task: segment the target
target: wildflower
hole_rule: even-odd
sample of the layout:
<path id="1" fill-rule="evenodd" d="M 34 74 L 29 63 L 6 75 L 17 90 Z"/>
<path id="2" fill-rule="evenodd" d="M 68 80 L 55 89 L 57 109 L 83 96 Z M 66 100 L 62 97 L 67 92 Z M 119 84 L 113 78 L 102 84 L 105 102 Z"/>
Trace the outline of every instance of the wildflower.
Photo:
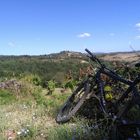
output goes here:
<path id="1" fill-rule="evenodd" d="M 21 130 L 17 132 L 18 135 L 23 136 L 27 136 L 29 133 L 30 132 L 29 129 L 25 128 L 22 128 Z"/>

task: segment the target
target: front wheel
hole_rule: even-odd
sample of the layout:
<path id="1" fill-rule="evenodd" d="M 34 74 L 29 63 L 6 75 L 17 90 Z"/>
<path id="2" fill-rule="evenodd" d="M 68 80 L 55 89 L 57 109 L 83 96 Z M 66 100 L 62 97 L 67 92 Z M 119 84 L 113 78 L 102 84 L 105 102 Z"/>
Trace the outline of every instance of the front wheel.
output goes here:
<path id="1" fill-rule="evenodd" d="M 59 123 L 64 123 L 70 120 L 72 116 L 74 116 L 76 113 L 80 108 L 86 99 L 87 96 L 90 91 L 90 87 L 89 80 L 87 79 L 83 81 L 82 81 L 78 86 L 74 92 L 72 94 L 67 100 L 61 108 L 56 118 L 56 122 Z"/>

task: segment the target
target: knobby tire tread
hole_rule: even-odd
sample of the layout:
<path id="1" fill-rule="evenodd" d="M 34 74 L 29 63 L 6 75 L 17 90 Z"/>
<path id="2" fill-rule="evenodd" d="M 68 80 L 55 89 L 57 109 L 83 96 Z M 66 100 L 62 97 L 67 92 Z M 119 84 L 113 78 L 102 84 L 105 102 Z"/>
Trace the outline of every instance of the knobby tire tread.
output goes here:
<path id="1" fill-rule="evenodd" d="M 67 100 L 61 108 L 56 118 L 56 122 L 59 123 L 64 123 L 68 122 L 71 118 L 71 117 L 75 115 L 76 113 L 80 108 L 83 104 L 86 99 L 87 95 L 88 94 L 90 89 L 89 85 L 87 81 L 82 81 L 80 84 L 73 93 Z M 72 110 L 68 113 L 66 117 L 61 116 L 63 110 L 68 103 L 69 105 L 70 100 L 74 97 L 73 96 L 77 94 L 79 90 L 83 88 L 85 85 L 86 87 L 86 91 L 84 91 L 84 93 L 79 101 Z"/>

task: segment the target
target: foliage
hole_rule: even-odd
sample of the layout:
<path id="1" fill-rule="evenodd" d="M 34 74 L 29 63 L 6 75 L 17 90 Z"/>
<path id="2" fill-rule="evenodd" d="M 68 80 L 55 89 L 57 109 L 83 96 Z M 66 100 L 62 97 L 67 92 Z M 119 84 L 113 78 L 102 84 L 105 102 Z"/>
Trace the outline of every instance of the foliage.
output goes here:
<path id="1" fill-rule="evenodd" d="M 73 75 L 74 79 L 78 77 L 78 74 L 79 68 L 87 66 L 87 64 L 81 64 L 79 60 L 65 59 L 63 61 L 59 60 L 53 60 L 49 58 L 46 56 L 34 57 L 36 56 L 18 56 L 20 57 L 10 56 L 4 56 L 0 58 L 0 71 L 1 79 L 8 78 L 6 79 L 11 79 L 11 77 L 22 78 L 24 78 L 29 81 L 37 85 L 40 84 L 44 87 L 46 87 L 46 82 L 50 80 L 55 79 L 55 80 L 58 84 L 59 85 L 63 84 L 63 79 L 64 81 L 65 76 L 69 70 L 71 70 Z"/>
<path id="2" fill-rule="evenodd" d="M 71 123 L 60 125 L 54 128 L 50 128 L 48 134 L 48 139 L 50 140 L 54 140 L 58 139 L 59 140 L 59 139 L 64 140 L 92 140 L 94 139 L 99 140 L 103 138 L 103 135 L 105 135 L 104 131 L 103 133 L 104 128 L 101 129 L 97 127 L 95 130 L 92 126 L 89 125 L 87 120 L 85 120 L 75 119 L 77 120 L 73 123 Z"/>
<path id="3" fill-rule="evenodd" d="M 69 80 L 64 84 L 64 88 L 69 88 L 73 91 L 75 86 L 76 86 L 78 82 L 75 80 L 71 79 Z"/>
<path id="4" fill-rule="evenodd" d="M 50 82 L 49 80 L 47 85 L 48 93 L 48 94 L 52 94 L 54 92 L 55 88 L 55 81 L 54 80 L 50 80 Z"/>
<path id="5" fill-rule="evenodd" d="M 105 135 L 104 131 L 104 127 L 100 128 L 97 127 L 93 129 L 84 121 L 76 120 L 76 122 L 71 122 L 65 125 L 57 125 L 54 119 L 61 105 L 65 102 L 70 93 L 59 93 L 53 90 L 58 86 L 62 86 L 62 85 L 66 88 L 73 90 L 77 83 L 79 68 L 84 68 L 89 64 L 81 64 L 80 61 L 77 61 L 70 59 L 59 61 L 51 59 L 46 58 L 46 56 L 40 57 L 20 56 L 18 57 L 10 56 L 8 57 L 0 57 L 0 72 L 1 76 L 0 81 L 4 81 L 8 79 L 15 78 L 21 82 L 21 86 L 18 94 L 9 90 L 0 90 L 0 106 L 1 104 L 0 116 L 1 120 L 0 121 L 0 135 L 1 139 L 6 139 L 5 135 L 5 131 L 13 129 L 16 133 L 24 129 L 28 129 L 30 133 L 26 136 L 18 136 L 17 139 L 46 139 L 51 140 L 60 139 L 64 140 L 67 139 L 82 139 L 80 140 L 89 139 L 102 139 L 101 136 Z M 126 116 L 133 120 L 134 118 L 139 119 L 140 117 L 140 112 L 137 111 L 137 107 L 133 107 Z M 139 70 L 132 67 L 128 70 L 132 80 L 135 78 Z M 123 66 L 120 70 L 118 67 L 114 69 L 121 75 L 127 78 L 128 76 Z M 69 71 L 71 69 L 72 78 L 66 81 L 65 77 Z M 50 91 L 55 93 L 46 96 L 47 92 L 47 86 Z M 93 113 L 91 110 L 85 111 L 87 116 L 89 112 Z M 113 67 L 111 63 L 107 62 L 106 64 Z M 93 105 L 89 104 L 90 108 L 94 109 Z M 95 116 L 95 109 L 93 112 Z M 53 78 L 55 81 L 54 83 Z"/>
<path id="6" fill-rule="evenodd" d="M 16 96 L 15 98 L 14 93 L 11 93 L 7 90 L 0 90 L 0 105 L 9 104 L 10 104 L 16 100 Z"/>
<path id="7" fill-rule="evenodd" d="M 34 74 L 36 75 L 31 74 L 23 76 L 23 78 L 22 79 L 37 86 L 41 85 L 41 79 L 38 75 Z"/>

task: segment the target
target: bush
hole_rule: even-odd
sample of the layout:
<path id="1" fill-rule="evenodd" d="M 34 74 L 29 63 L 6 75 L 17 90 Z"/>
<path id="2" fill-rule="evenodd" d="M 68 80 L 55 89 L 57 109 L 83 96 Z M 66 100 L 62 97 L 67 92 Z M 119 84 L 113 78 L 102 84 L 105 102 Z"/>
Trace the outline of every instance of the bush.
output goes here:
<path id="1" fill-rule="evenodd" d="M 13 96 L 15 95 L 6 90 L 0 90 L 0 105 L 9 104 L 10 104 L 16 100 L 16 96 Z"/>
<path id="2" fill-rule="evenodd" d="M 77 85 L 77 81 L 72 79 L 68 81 L 64 84 L 64 88 L 69 88 L 73 91 L 76 85 Z"/>
<path id="3" fill-rule="evenodd" d="M 41 85 L 41 79 L 38 75 L 34 74 L 36 75 L 32 74 L 31 74 L 24 76 L 22 79 L 37 86 Z"/>
<path id="4" fill-rule="evenodd" d="M 55 88 L 55 81 L 54 80 L 50 80 L 50 82 L 49 80 L 47 85 L 48 93 L 48 94 L 52 94 L 54 92 Z"/>

